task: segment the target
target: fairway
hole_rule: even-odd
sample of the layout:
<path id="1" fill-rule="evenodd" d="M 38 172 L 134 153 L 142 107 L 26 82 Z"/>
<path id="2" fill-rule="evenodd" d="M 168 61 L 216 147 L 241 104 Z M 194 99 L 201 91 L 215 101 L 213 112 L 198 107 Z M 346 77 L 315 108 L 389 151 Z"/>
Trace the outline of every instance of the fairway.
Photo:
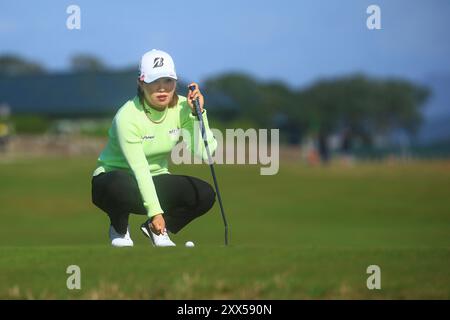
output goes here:
<path id="1" fill-rule="evenodd" d="M 108 219 L 90 200 L 90 177 L 95 165 L 96 157 L 47 157 L 0 162 L 0 209 L 2 220 L 0 227 L 0 298 L 69 299 L 301 299 L 450 299 L 450 162 L 425 162 L 358 164 L 350 168 L 334 164 L 328 167 L 310 167 L 291 161 L 281 161 L 279 174 L 272 176 L 261 176 L 259 165 L 215 165 L 231 235 L 229 248 L 223 245 L 224 232 L 218 202 L 208 214 L 193 223 L 172 238 L 179 245 L 175 248 L 153 248 L 137 229 L 145 217 L 133 215 L 130 221 L 131 236 L 135 243 L 133 248 L 111 249 L 108 238 Z M 170 166 L 171 173 L 194 175 L 213 183 L 207 165 Z M 68 290 L 66 269 L 70 264 L 81 267 L 81 290 Z M 381 290 L 368 290 L 366 268 L 377 264 L 381 269 Z M 189 240 L 195 241 L 195 248 L 185 248 L 184 243 Z"/>

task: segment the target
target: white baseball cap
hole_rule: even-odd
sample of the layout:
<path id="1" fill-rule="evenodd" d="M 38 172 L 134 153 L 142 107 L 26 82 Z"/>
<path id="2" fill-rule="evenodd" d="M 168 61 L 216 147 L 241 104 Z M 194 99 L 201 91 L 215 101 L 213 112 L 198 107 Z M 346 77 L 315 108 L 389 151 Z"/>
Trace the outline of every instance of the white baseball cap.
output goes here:
<path id="1" fill-rule="evenodd" d="M 147 52 L 142 56 L 140 66 L 140 75 L 139 79 L 145 83 L 149 83 L 163 77 L 168 77 L 177 80 L 177 77 L 175 67 L 173 60 L 169 54 L 160 50 L 154 49 Z"/>

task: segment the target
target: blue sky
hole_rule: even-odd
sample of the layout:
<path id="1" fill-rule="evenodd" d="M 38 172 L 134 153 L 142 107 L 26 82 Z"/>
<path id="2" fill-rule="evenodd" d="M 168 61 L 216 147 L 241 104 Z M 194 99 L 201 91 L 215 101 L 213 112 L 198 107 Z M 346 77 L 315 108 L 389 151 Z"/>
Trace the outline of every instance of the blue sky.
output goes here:
<path id="1" fill-rule="evenodd" d="M 414 79 L 419 79 L 430 74 L 450 74 L 450 42 L 447 37 L 450 30 L 450 1 L 444 0 L 404 0 L 370 1 L 362 0 L 270 1 L 242 0 L 214 1 L 210 0 L 172 1 L 42 1 L 36 2 L 20 1 L 2 1 L 0 5 L 0 54 L 13 53 L 38 62 L 55 71 L 67 70 L 72 55 L 79 53 L 95 54 L 111 67 L 137 66 L 141 55 L 152 48 L 158 48 L 169 52 L 174 58 L 179 76 L 187 81 L 200 81 L 210 76 L 228 71 L 245 71 L 259 78 L 281 80 L 293 86 L 302 86 L 323 77 L 332 77 L 355 72 L 363 72 L 378 76 L 399 76 Z M 81 30 L 67 30 L 66 25 L 66 9 L 71 3 L 81 7 Z M 367 6 L 377 4 L 381 9 L 381 30 L 368 30 L 366 26 Z"/>

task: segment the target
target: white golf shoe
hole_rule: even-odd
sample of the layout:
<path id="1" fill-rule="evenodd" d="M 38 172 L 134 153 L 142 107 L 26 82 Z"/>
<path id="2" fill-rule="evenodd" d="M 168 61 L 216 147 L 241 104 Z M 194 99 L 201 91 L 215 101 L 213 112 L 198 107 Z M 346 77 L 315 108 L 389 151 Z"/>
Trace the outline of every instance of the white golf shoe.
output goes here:
<path id="1" fill-rule="evenodd" d="M 126 234 L 120 234 L 116 232 L 115 228 L 111 225 L 109 231 L 109 238 L 110 236 L 112 246 L 117 247 L 131 247 L 133 246 L 133 242 L 130 236 L 128 226 Z"/>
<path id="2" fill-rule="evenodd" d="M 170 239 L 167 231 L 159 235 L 157 235 L 151 231 L 149 227 L 147 222 L 146 222 L 141 225 L 141 230 L 146 237 L 150 238 L 151 241 L 153 246 L 158 247 L 169 247 L 176 246 L 176 244 Z"/>

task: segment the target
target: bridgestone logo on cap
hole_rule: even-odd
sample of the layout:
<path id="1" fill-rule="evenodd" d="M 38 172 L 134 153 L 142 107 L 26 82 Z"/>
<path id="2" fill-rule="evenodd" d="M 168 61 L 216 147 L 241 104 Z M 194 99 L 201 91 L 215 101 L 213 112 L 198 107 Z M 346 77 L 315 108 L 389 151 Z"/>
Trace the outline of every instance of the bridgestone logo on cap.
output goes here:
<path id="1" fill-rule="evenodd" d="M 153 68 L 162 67 L 164 65 L 163 61 L 164 63 L 164 58 L 160 57 L 158 57 L 154 59 L 154 63 Z"/>

